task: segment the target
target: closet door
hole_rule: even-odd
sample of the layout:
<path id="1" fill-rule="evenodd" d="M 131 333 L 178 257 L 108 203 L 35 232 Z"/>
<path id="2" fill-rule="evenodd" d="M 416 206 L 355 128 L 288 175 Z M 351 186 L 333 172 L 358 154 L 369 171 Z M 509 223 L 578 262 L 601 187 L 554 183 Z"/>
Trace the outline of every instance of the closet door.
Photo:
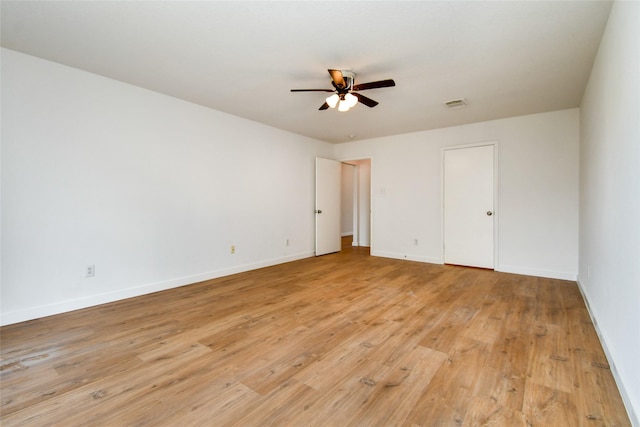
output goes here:
<path id="1" fill-rule="evenodd" d="M 494 269 L 494 145 L 485 145 L 463 148 L 446 149 L 444 153 L 444 263 Z"/>

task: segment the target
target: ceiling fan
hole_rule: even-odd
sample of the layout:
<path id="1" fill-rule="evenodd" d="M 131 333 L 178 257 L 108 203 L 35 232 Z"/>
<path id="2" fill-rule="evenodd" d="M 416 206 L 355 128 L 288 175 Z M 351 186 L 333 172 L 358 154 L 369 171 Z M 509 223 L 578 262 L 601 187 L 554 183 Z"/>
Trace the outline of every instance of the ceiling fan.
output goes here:
<path id="1" fill-rule="evenodd" d="M 291 89 L 291 92 L 334 92 L 333 95 L 329 96 L 319 110 L 324 110 L 338 106 L 338 111 L 347 111 L 359 102 L 371 108 L 377 106 L 378 102 L 356 92 L 364 90 L 395 86 L 394 80 L 390 79 L 360 84 L 354 84 L 355 80 L 355 73 L 345 70 L 328 69 L 334 89 Z"/>

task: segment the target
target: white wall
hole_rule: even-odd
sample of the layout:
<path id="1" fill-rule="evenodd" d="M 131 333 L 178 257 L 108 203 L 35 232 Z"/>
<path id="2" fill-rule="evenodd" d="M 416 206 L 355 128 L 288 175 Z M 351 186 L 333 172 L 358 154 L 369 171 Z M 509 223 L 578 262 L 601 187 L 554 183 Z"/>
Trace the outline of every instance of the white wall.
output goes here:
<path id="1" fill-rule="evenodd" d="M 2 48 L 2 245 L 1 322 L 6 324 L 114 300 L 313 255 L 314 156 L 332 157 L 333 146 L 92 74 Z M 96 277 L 84 278 L 86 265 L 95 264 Z M 236 245 L 236 254 L 230 254 L 230 245 Z"/>
<path id="2" fill-rule="evenodd" d="M 579 282 L 587 301 L 634 425 L 640 426 L 640 150 L 640 2 L 615 2 L 592 71 L 581 106 L 580 185 L 580 255 Z"/>
<path id="3" fill-rule="evenodd" d="M 336 147 L 336 158 L 353 158 L 372 157 L 372 255 L 438 263 L 442 263 L 441 168 L 443 147 L 498 140 L 498 156 L 499 194 L 496 218 L 499 232 L 497 270 L 525 274 L 575 280 L 577 275 L 578 233 L 578 175 L 579 109 L 566 110 L 518 117 L 434 130 L 341 144 Z"/>

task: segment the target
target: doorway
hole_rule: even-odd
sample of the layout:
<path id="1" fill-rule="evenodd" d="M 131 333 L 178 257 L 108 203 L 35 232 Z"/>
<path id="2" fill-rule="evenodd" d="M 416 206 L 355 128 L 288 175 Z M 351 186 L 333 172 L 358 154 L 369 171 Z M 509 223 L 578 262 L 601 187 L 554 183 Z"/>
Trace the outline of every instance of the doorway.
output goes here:
<path id="1" fill-rule="evenodd" d="M 350 241 L 349 248 L 360 247 L 368 253 L 371 242 L 371 159 L 361 159 L 344 162 L 316 157 L 315 204 L 315 255 L 318 256 L 341 251 L 348 235 Z"/>
<path id="2" fill-rule="evenodd" d="M 341 235 L 344 239 L 347 236 L 352 236 L 351 245 L 359 247 L 371 247 L 371 158 L 344 161 L 342 163 L 342 185 L 341 198 L 342 202 L 341 217 Z"/>
<path id="3" fill-rule="evenodd" d="M 496 143 L 480 145 L 447 148 L 443 150 L 443 256 L 445 264 L 451 264 L 493 269 L 495 265 L 495 194 L 496 190 L 495 165 Z"/>

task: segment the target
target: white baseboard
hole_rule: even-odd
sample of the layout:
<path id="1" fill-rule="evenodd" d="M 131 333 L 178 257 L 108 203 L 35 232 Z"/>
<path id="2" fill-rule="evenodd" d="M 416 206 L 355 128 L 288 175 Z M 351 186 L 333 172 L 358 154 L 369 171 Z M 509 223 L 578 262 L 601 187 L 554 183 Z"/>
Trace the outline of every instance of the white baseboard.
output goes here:
<path id="1" fill-rule="evenodd" d="M 378 251 L 371 251 L 371 256 L 375 256 L 389 258 L 407 260 L 427 263 L 436 264 L 443 264 L 442 260 L 439 258 L 423 256 L 410 255 L 390 252 Z"/>
<path id="2" fill-rule="evenodd" d="M 577 272 L 565 272 L 531 268 L 515 266 L 501 264 L 501 265 L 496 266 L 495 271 L 524 275 L 556 279 L 573 281 L 577 280 Z"/>
<path id="3" fill-rule="evenodd" d="M 599 327 L 597 320 L 592 310 L 591 305 L 582 285 L 579 278 L 577 280 L 578 288 L 581 294 L 590 317 L 600 342 L 604 351 L 604 353 L 617 386 L 623 400 L 624 405 L 632 425 L 640 427 L 640 420 L 639 415 L 635 411 L 631 399 L 630 399 L 623 382 L 618 372 L 613 358 L 603 334 Z"/>
<path id="4" fill-rule="evenodd" d="M 192 275 L 120 290 L 113 292 L 94 295 L 55 303 L 1 314 L 0 319 L 0 326 L 12 324 L 86 308 L 134 297 L 192 284 L 257 269 L 315 256 L 313 252 L 306 252 L 279 258 L 276 258 L 248 264 Z"/>

